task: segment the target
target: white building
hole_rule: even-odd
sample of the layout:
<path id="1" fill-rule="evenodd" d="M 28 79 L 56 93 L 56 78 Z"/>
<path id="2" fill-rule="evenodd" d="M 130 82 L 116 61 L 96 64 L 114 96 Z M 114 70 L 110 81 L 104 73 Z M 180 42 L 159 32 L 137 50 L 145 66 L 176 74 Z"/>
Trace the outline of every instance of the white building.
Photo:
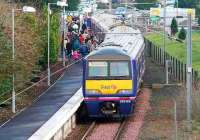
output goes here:
<path id="1" fill-rule="evenodd" d="M 179 0 L 166 0 L 166 6 L 169 7 L 174 7 L 176 2 L 177 1 Z M 164 0 L 161 0 L 162 5 L 164 5 Z"/>

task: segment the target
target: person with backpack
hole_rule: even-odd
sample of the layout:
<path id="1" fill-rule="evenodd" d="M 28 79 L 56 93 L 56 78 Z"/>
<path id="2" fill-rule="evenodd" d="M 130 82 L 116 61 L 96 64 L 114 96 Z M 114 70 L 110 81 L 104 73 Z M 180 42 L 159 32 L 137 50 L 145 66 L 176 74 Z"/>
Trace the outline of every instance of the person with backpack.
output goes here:
<path id="1" fill-rule="evenodd" d="M 89 54 L 88 48 L 85 42 L 84 41 L 80 48 L 80 53 L 82 57 L 84 57 Z"/>

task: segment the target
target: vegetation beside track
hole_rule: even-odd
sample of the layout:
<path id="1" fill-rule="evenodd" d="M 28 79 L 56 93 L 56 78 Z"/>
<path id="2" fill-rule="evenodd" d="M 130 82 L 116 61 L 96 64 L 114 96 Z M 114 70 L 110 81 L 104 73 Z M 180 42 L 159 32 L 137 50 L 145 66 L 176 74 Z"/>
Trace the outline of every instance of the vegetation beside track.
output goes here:
<path id="1" fill-rule="evenodd" d="M 172 40 L 166 37 L 166 51 L 171 55 L 175 57 L 185 63 L 186 63 L 186 59 L 187 55 L 186 52 L 187 48 L 186 47 L 186 43 L 181 43 L 174 40 Z M 192 52 L 193 58 L 193 68 L 199 72 L 200 72 L 200 51 L 199 47 L 200 39 L 200 30 L 198 31 L 193 31 L 192 34 L 192 44 L 193 48 Z M 155 33 L 150 33 L 145 36 L 145 37 L 159 47 L 163 47 L 163 36 L 161 34 Z"/>
<path id="2" fill-rule="evenodd" d="M 5 0 L 1 0 L 0 3 L 0 57 L 0 66 L 1 64 L 0 73 L 0 102 L 8 98 L 12 89 L 12 74 L 15 70 L 15 84 L 16 92 L 24 88 L 25 85 L 31 81 L 35 81 L 38 76 L 37 75 L 42 71 L 46 69 L 47 65 L 47 6 L 48 0 L 19 0 L 16 2 L 9 3 Z M 59 13 L 59 9 L 55 6 L 51 6 L 52 12 L 50 16 L 51 23 L 50 24 L 51 28 L 50 37 L 50 62 L 52 65 L 56 63 L 59 56 L 60 44 L 61 39 L 59 29 L 60 24 Z M 12 25 L 11 10 L 13 7 L 17 9 L 23 7 L 24 5 L 28 5 L 33 6 L 37 9 L 35 13 L 24 13 L 16 12 L 15 15 L 15 60 L 12 64 L 12 43 L 11 45 L 12 37 Z M 76 10 L 79 2 L 79 0 L 69 0 L 68 3 L 69 4 L 68 9 L 71 10 Z M 52 1 L 56 2 L 57 0 Z"/>
<path id="3" fill-rule="evenodd" d="M 33 85 L 33 83 L 43 78 L 47 75 L 47 71 L 45 71 L 47 64 L 47 4 L 48 0 L 23 0 L 13 1 L 10 3 L 6 0 L 0 0 L 0 66 L 0 124 L 9 119 L 13 115 L 11 111 L 11 102 L 9 99 L 7 102 L 3 103 L 6 100 L 11 97 L 12 85 L 12 73 L 15 72 L 15 85 L 16 95 L 20 91 L 28 86 Z M 61 63 L 57 61 L 59 53 L 60 43 L 59 20 L 59 9 L 55 6 L 51 6 L 52 14 L 50 17 L 51 20 L 50 45 L 51 46 L 50 51 L 51 72 L 54 72 L 61 68 Z M 43 81 L 29 90 L 31 91 L 24 92 L 16 97 L 16 107 L 18 112 L 25 107 L 31 104 L 47 87 L 46 81 Z M 12 22 L 11 9 L 14 8 L 18 9 L 23 7 L 25 5 L 34 6 L 36 9 L 36 13 L 21 13 L 18 11 L 15 12 L 15 60 L 13 64 L 12 57 Z M 80 0 L 68 0 L 69 5 L 68 9 L 75 10 Z M 59 77 L 60 73 L 58 73 L 52 77 L 52 84 Z M 55 3 L 58 0 L 54 0 Z"/>

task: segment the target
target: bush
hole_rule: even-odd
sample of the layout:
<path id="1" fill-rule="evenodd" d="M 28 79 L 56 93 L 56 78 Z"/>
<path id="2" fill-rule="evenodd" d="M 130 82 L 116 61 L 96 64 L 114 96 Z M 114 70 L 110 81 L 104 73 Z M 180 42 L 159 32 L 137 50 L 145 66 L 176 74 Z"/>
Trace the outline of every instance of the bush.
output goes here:
<path id="1" fill-rule="evenodd" d="M 12 61 L 12 55 L 11 50 L 12 52 L 11 44 L 7 38 L 6 39 L 5 35 L 2 30 L 2 28 L 0 25 L 0 96 L 3 92 L 4 93 L 12 89 L 12 83 L 11 85 L 13 68 Z"/>
<path id="2" fill-rule="evenodd" d="M 178 35 L 178 38 L 182 40 L 185 40 L 186 38 L 186 30 L 182 27 Z"/>
<path id="3" fill-rule="evenodd" d="M 37 40 L 37 45 L 41 47 L 43 52 L 43 56 L 41 56 L 38 63 L 44 68 L 45 67 L 47 63 L 48 51 L 48 24 L 47 20 L 48 16 L 47 7 L 46 5 L 43 9 L 43 11 L 41 17 L 41 21 L 38 26 L 38 33 L 40 34 L 38 39 Z M 60 41 L 59 26 L 59 17 L 60 17 L 56 11 L 50 16 L 50 63 L 55 63 L 57 61 L 58 55 L 60 53 L 58 53 L 60 45 Z"/>

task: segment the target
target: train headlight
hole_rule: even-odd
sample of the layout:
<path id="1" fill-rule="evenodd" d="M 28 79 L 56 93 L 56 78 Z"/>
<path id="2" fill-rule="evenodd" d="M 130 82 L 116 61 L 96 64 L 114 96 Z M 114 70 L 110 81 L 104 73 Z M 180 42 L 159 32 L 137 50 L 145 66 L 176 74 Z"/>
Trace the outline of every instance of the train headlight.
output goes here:
<path id="1" fill-rule="evenodd" d="M 89 94 L 97 94 L 101 93 L 97 90 L 89 89 L 91 90 L 86 90 L 86 93 Z"/>
<path id="2" fill-rule="evenodd" d="M 131 94 L 132 92 L 132 90 L 128 90 L 124 89 L 123 90 L 119 90 L 118 93 L 123 94 Z"/>

